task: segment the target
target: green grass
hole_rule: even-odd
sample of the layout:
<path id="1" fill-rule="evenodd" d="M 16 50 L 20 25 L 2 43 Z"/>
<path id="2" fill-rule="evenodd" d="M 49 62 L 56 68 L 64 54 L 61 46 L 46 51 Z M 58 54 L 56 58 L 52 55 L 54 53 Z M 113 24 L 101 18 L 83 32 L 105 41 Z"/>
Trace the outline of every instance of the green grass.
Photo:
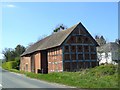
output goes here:
<path id="1" fill-rule="evenodd" d="M 94 68 L 86 70 L 80 71 L 82 72 L 69 72 L 53 73 L 43 75 L 41 74 L 27 73 L 25 74 L 29 77 L 34 78 L 42 80 L 45 80 L 50 82 L 61 83 L 66 85 L 78 87 L 83 88 L 117 88 L 118 86 L 118 80 L 117 67 L 113 65 L 108 65 L 104 66 L 101 66 Z"/>
<path id="2" fill-rule="evenodd" d="M 27 72 L 23 72 L 22 70 L 22 72 L 12 69 L 11 71 L 19 73 L 23 73 L 27 76 L 31 78 L 35 78 L 41 80 L 46 80 L 44 81 L 59 83 L 71 86 L 82 88 L 118 88 L 118 79 L 117 66 L 113 65 L 102 65 L 97 67 L 89 69 L 88 69 L 78 72 L 64 72 L 56 73 L 42 74 L 38 74 Z"/>

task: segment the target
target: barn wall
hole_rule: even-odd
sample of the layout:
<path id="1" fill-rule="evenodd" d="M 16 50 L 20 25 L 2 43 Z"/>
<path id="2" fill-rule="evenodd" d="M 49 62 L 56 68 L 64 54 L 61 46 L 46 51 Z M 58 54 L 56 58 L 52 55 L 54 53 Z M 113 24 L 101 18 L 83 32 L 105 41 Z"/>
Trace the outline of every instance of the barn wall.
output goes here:
<path id="1" fill-rule="evenodd" d="M 40 61 L 41 56 L 40 52 L 36 52 L 34 53 L 30 56 L 27 56 L 21 57 L 20 66 L 20 70 L 31 72 L 38 73 L 38 68 L 40 71 L 41 67 L 41 59 Z"/>
<path id="2" fill-rule="evenodd" d="M 31 57 L 21 57 L 20 64 L 20 70 L 23 71 L 31 72 Z"/>
<path id="3" fill-rule="evenodd" d="M 64 64 L 63 68 L 64 66 L 64 71 L 76 71 L 81 69 L 79 68 L 86 68 L 93 67 L 97 65 L 97 61 L 96 46 L 90 35 L 89 36 L 88 32 L 85 31 L 83 27 L 77 27 L 65 42 L 63 46 L 63 54 L 64 62 L 63 66 Z"/>
<path id="4" fill-rule="evenodd" d="M 38 73 L 38 70 L 41 70 L 41 54 L 42 53 L 38 52 L 34 54 L 35 66 L 35 73 Z"/>
<path id="5" fill-rule="evenodd" d="M 55 48 L 48 50 L 48 72 L 59 72 L 63 71 L 63 67 L 62 63 L 63 65 L 62 60 L 62 48 L 60 47 L 56 47 L 58 48 Z"/>

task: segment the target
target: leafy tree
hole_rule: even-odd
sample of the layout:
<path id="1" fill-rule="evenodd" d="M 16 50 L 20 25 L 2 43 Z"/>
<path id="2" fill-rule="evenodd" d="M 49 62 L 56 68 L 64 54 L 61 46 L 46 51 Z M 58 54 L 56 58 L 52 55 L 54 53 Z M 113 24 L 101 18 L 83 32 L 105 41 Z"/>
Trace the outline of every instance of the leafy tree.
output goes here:
<path id="1" fill-rule="evenodd" d="M 16 69 L 19 69 L 20 61 L 20 55 L 25 51 L 25 47 L 21 45 L 17 45 L 15 49 L 15 53 L 16 57 L 15 55 L 14 60 L 16 61 L 17 65 Z"/>
<path id="2" fill-rule="evenodd" d="M 99 35 L 95 35 L 95 38 L 98 44 L 101 46 L 105 44 L 106 44 L 107 40 L 102 36 Z"/>
<path id="3" fill-rule="evenodd" d="M 13 60 L 13 59 L 15 55 L 14 56 L 14 51 L 10 48 L 5 48 L 2 52 L 2 53 L 4 56 L 4 58 L 6 61 Z"/>
<path id="4" fill-rule="evenodd" d="M 25 51 L 25 47 L 21 45 L 17 45 L 15 49 L 15 53 L 16 57 L 18 57 Z"/>
<path id="5" fill-rule="evenodd" d="M 17 69 L 19 69 L 20 61 L 20 55 L 25 51 L 25 47 L 21 45 L 18 45 L 14 48 L 16 49 L 6 48 L 2 51 L 2 52 L 4 56 L 4 59 L 6 62 L 11 61 L 15 61 L 17 65 L 16 68 Z"/>
<path id="6" fill-rule="evenodd" d="M 67 28 L 65 25 L 61 24 L 57 26 L 53 31 L 53 33 L 58 32 L 62 30 L 68 29 Z"/>
<path id="7" fill-rule="evenodd" d="M 21 45 L 17 45 L 15 49 L 7 48 L 5 48 L 2 52 L 3 56 L 4 54 L 4 59 L 7 61 L 11 61 L 15 60 L 16 57 L 20 57 L 21 54 L 25 51 L 25 47 Z"/>

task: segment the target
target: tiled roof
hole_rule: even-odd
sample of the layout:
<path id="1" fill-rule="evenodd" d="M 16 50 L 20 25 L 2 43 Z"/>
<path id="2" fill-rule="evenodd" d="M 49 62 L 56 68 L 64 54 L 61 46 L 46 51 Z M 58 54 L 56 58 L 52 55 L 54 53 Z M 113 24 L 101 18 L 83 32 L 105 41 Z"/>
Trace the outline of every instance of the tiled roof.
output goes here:
<path id="1" fill-rule="evenodd" d="M 110 42 L 102 46 L 98 47 L 98 49 L 96 50 L 106 52 L 117 51 L 120 46 L 120 45 L 115 42 Z"/>
<path id="2" fill-rule="evenodd" d="M 21 56 L 22 56 L 35 52 L 35 51 L 44 50 L 55 47 L 60 46 L 66 39 L 71 33 L 78 25 L 82 25 L 82 27 L 86 28 L 80 23 L 79 23 L 75 25 L 70 28 L 69 28 L 65 30 L 59 31 L 61 32 L 56 32 L 56 33 L 49 36 L 35 43 L 27 49 L 26 50 Z M 93 39 L 96 44 L 97 45 L 98 45 L 96 41 Z M 92 37 L 90 34 L 91 38 L 92 38 Z"/>

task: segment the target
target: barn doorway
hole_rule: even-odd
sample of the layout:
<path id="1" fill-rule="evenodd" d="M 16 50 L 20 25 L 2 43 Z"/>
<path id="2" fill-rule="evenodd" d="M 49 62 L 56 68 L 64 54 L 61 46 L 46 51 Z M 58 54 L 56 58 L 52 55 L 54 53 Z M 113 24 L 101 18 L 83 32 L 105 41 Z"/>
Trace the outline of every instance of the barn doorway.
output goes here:
<path id="1" fill-rule="evenodd" d="M 31 72 L 35 73 L 35 59 L 33 54 L 31 57 Z"/>
<path id="2" fill-rule="evenodd" d="M 48 63 L 47 52 L 48 51 L 44 50 L 42 51 L 41 52 L 41 73 L 45 73 L 44 74 L 48 73 Z"/>

